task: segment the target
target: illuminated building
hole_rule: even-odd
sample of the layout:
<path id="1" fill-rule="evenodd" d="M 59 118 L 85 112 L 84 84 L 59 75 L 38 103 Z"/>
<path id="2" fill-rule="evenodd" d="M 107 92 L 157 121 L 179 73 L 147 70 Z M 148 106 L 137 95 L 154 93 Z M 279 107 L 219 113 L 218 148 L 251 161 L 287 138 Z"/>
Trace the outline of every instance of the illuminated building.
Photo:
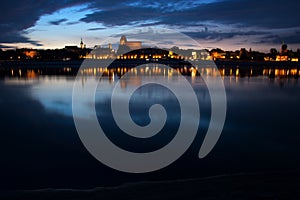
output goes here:
<path id="1" fill-rule="evenodd" d="M 24 48 L 22 49 L 17 49 L 17 51 L 19 54 L 18 59 L 20 59 L 20 58 L 25 56 L 25 59 L 32 59 L 37 58 L 39 54 L 38 50 L 34 49 L 30 49 Z"/>
<path id="2" fill-rule="evenodd" d="M 163 50 L 164 49 L 147 48 L 143 48 L 145 49 L 140 49 L 134 50 L 124 54 L 119 55 L 118 58 L 119 59 L 127 60 L 134 59 L 151 60 L 156 61 L 159 59 L 166 59 L 164 60 L 171 59 L 182 59 L 182 57 L 180 55 L 176 54 L 171 51 Z"/>
<path id="3" fill-rule="evenodd" d="M 99 45 L 95 45 L 94 49 L 87 57 L 87 58 L 98 59 L 112 59 L 116 57 L 114 50 L 112 49 L 112 45 L 110 44 L 108 44 L 108 47 L 103 47 Z"/>
<path id="4" fill-rule="evenodd" d="M 140 41 L 127 41 L 127 39 L 125 35 L 124 35 L 122 36 L 121 37 L 120 42 L 120 46 L 126 46 L 130 49 L 128 50 L 134 50 L 141 49 L 142 47 L 142 42 Z"/>
<path id="5" fill-rule="evenodd" d="M 29 51 L 25 51 L 25 55 L 28 57 L 33 58 L 37 56 L 38 54 L 37 50 L 27 50 Z"/>
<path id="6" fill-rule="evenodd" d="M 79 47 L 76 45 L 65 46 L 64 51 L 65 49 L 66 53 L 63 57 L 64 57 L 63 60 L 80 59 L 86 58 L 86 56 L 90 51 L 90 49 L 87 49 L 85 44 L 83 42 L 82 37 L 79 45 L 81 46 Z"/>
<path id="7" fill-rule="evenodd" d="M 212 59 L 215 60 L 225 59 L 226 57 L 226 52 L 225 52 L 222 50 L 218 48 L 216 49 L 212 49 L 210 53 Z"/>
<path id="8" fill-rule="evenodd" d="M 212 51 L 211 56 L 213 60 L 225 59 L 226 57 L 226 53 L 213 52 Z"/>
<path id="9" fill-rule="evenodd" d="M 284 55 L 277 55 L 276 57 L 276 61 L 288 61 L 288 56 Z"/>
<path id="10" fill-rule="evenodd" d="M 122 35 L 120 41 L 120 45 L 126 45 L 127 41 L 127 39 L 125 35 Z"/>
<path id="11" fill-rule="evenodd" d="M 192 54 L 192 59 L 196 59 L 195 60 L 198 58 L 197 53 L 198 52 L 193 51 Z"/>

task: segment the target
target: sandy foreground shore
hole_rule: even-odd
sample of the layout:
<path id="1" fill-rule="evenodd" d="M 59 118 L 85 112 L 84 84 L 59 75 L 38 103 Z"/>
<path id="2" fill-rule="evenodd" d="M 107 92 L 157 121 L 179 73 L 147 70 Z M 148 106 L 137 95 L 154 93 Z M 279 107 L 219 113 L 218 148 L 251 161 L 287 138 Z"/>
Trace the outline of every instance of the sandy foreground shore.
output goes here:
<path id="1" fill-rule="evenodd" d="M 18 190 L 2 191 L 0 194 L 0 199 L 18 199 L 22 200 L 51 199 L 83 200 L 98 199 L 130 199 L 134 200 L 141 199 L 145 200 L 152 199 L 275 199 L 300 199 L 300 171 L 294 172 L 282 172 L 243 174 L 224 175 L 220 176 L 196 179 L 166 181 L 129 183 L 114 187 L 102 187 L 90 189 L 53 189 L 51 188 L 35 190 Z"/>

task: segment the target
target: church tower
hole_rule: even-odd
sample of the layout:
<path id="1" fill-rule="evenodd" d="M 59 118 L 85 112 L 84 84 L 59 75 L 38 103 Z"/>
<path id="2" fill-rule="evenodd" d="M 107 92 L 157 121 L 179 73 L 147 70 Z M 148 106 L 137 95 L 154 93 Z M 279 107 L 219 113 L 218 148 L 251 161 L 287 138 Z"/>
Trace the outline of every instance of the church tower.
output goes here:
<path id="1" fill-rule="evenodd" d="M 83 42 L 81 37 L 80 47 L 82 50 L 85 46 Z"/>
<path id="2" fill-rule="evenodd" d="M 127 41 L 125 34 L 124 36 L 123 34 L 120 40 L 120 45 L 126 45 Z"/>

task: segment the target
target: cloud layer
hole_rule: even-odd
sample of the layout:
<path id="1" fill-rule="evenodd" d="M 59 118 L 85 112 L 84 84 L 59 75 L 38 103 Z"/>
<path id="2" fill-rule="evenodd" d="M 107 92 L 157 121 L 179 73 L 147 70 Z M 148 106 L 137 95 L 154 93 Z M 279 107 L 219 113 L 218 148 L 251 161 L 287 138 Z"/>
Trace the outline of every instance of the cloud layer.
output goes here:
<path id="1" fill-rule="evenodd" d="M 0 43 L 30 43 L 34 45 L 39 45 L 40 43 L 26 37 L 26 32 L 23 31 L 34 26 L 36 22 L 42 15 L 49 14 L 59 9 L 67 7 L 81 3 L 81 0 L 66 0 L 62 1 L 46 0 L 12 0 L 6 1 L 1 2 L 1 7 L 0 30 L 1 28 L 0 35 Z"/>
<path id="2" fill-rule="evenodd" d="M 140 27 L 158 25 L 170 27 L 176 27 L 184 31 L 190 36 L 196 39 L 205 39 L 218 41 L 243 36 L 241 37 L 257 38 L 253 43 L 277 43 L 281 40 L 296 44 L 300 43 L 299 35 L 300 27 L 300 12 L 298 12 L 300 5 L 300 1 L 288 0 L 284 1 L 274 0 L 262 0 L 258 1 L 248 0 L 198 0 L 194 1 L 172 0 L 167 1 L 159 0 L 155 1 L 145 0 L 137 0 L 133 1 L 121 0 L 100 1 L 92 0 L 66 0 L 62 1 L 46 0 L 14 0 L 2 2 L 2 15 L 0 19 L 0 43 L 5 46 L 6 43 L 29 43 L 37 46 L 43 43 L 27 37 L 26 30 L 34 25 L 41 16 L 52 13 L 60 9 L 82 4 L 87 4 L 89 9 L 93 11 L 81 18 L 79 23 L 95 23 L 88 30 L 91 31 L 100 31 L 104 28 L 119 27 L 125 26 Z M 70 26 L 76 22 L 70 22 L 64 15 L 48 22 L 50 26 L 58 26 L 62 24 Z M 96 23 L 102 28 L 94 28 Z"/>
<path id="3" fill-rule="evenodd" d="M 121 25 L 125 25 L 136 22 L 147 20 L 153 20 L 158 21 L 162 24 L 171 25 L 188 25 L 205 21 L 211 21 L 216 23 L 233 24 L 238 24 L 242 26 L 252 26 L 268 28 L 282 28 L 299 27 L 300 23 L 298 19 L 300 18 L 300 12 L 297 11 L 300 6 L 300 2 L 291 0 L 282 1 L 266 0 L 255 1 L 251 0 L 234 0 L 220 1 L 209 3 L 200 3 L 204 1 L 195 1 L 199 4 L 187 4 L 186 1 L 161 1 L 157 1 L 153 3 L 149 1 L 143 1 L 143 4 L 139 1 L 130 4 L 123 1 L 113 0 L 118 6 L 110 6 L 101 3 L 93 4 L 98 10 L 82 19 L 82 21 L 89 22 L 98 22 L 108 26 Z M 108 5 L 114 5 L 113 3 Z"/>

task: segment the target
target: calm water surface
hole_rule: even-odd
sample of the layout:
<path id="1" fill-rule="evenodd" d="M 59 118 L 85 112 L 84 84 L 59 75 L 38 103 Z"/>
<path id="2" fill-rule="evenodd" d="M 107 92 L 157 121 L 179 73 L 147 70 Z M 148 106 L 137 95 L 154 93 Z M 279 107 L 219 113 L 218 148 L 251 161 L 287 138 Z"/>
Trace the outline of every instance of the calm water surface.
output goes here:
<path id="1" fill-rule="evenodd" d="M 200 76 L 193 77 L 186 76 L 196 93 L 200 106 L 201 118 L 198 133 L 192 145 L 184 155 L 174 163 L 163 169 L 155 172 L 144 174 L 127 174 L 109 168 L 99 162 L 90 155 L 81 142 L 76 131 L 72 115 L 72 90 L 75 77 L 70 76 L 40 76 L 32 78 L 19 78 L 5 77 L 0 80 L 0 123 L 1 127 L 0 152 L 1 157 L 0 184 L 1 188 L 43 188 L 47 187 L 62 188 L 88 188 L 98 186 L 117 185 L 122 183 L 149 180 L 166 180 L 212 176 L 224 174 L 272 171 L 298 170 L 300 166 L 299 154 L 300 150 L 299 114 L 300 110 L 300 81 L 295 78 L 271 78 L 263 76 L 251 77 L 243 77 L 227 76 L 223 77 L 227 96 L 227 115 L 225 125 L 220 139 L 211 153 L 203 159 L 198 159 L 198 152 L 210 121 L 210 98 L 205 84 Z M 130 151 L 141 152 L 153 151 L 162 147 L 172 140 L 177 130 L 180 119 L 180 111 L 178 102 L 172 92 L 162 86 L 154 85 L 143 86 L 136 91 L 130 100 L 130 109 L 133 120 L 140 125 L 145 125 L 149 123 L 148 111 L 150 106 L 156 103 L 162 104 L 165 108 L 168 115 L 166 124 L 160 133 L 149 139 L 140 139 L 131 137 L 123 133 L 116 125 L 111 114 L 110 97 L 113 88 L 119 78 L 115 76 L 102 78 L 96 92 L 96 108 L 99 122 L 110 139 L 119 146 Z M 129 81 L 123 81 L 121 84 L 124 94 L 129 88 L 141 84 L 141 79 L 137 78 Z M 89 90 L 89 84 L 98 80 L 92 76 L 82 77 L 81 84 L 82 90 Z M 79 111 L 86 115 L 91 102 L 82 97 L 83 103 Z M 180 87 L 177 77 L 173 77 L 169 80 Z"/>

